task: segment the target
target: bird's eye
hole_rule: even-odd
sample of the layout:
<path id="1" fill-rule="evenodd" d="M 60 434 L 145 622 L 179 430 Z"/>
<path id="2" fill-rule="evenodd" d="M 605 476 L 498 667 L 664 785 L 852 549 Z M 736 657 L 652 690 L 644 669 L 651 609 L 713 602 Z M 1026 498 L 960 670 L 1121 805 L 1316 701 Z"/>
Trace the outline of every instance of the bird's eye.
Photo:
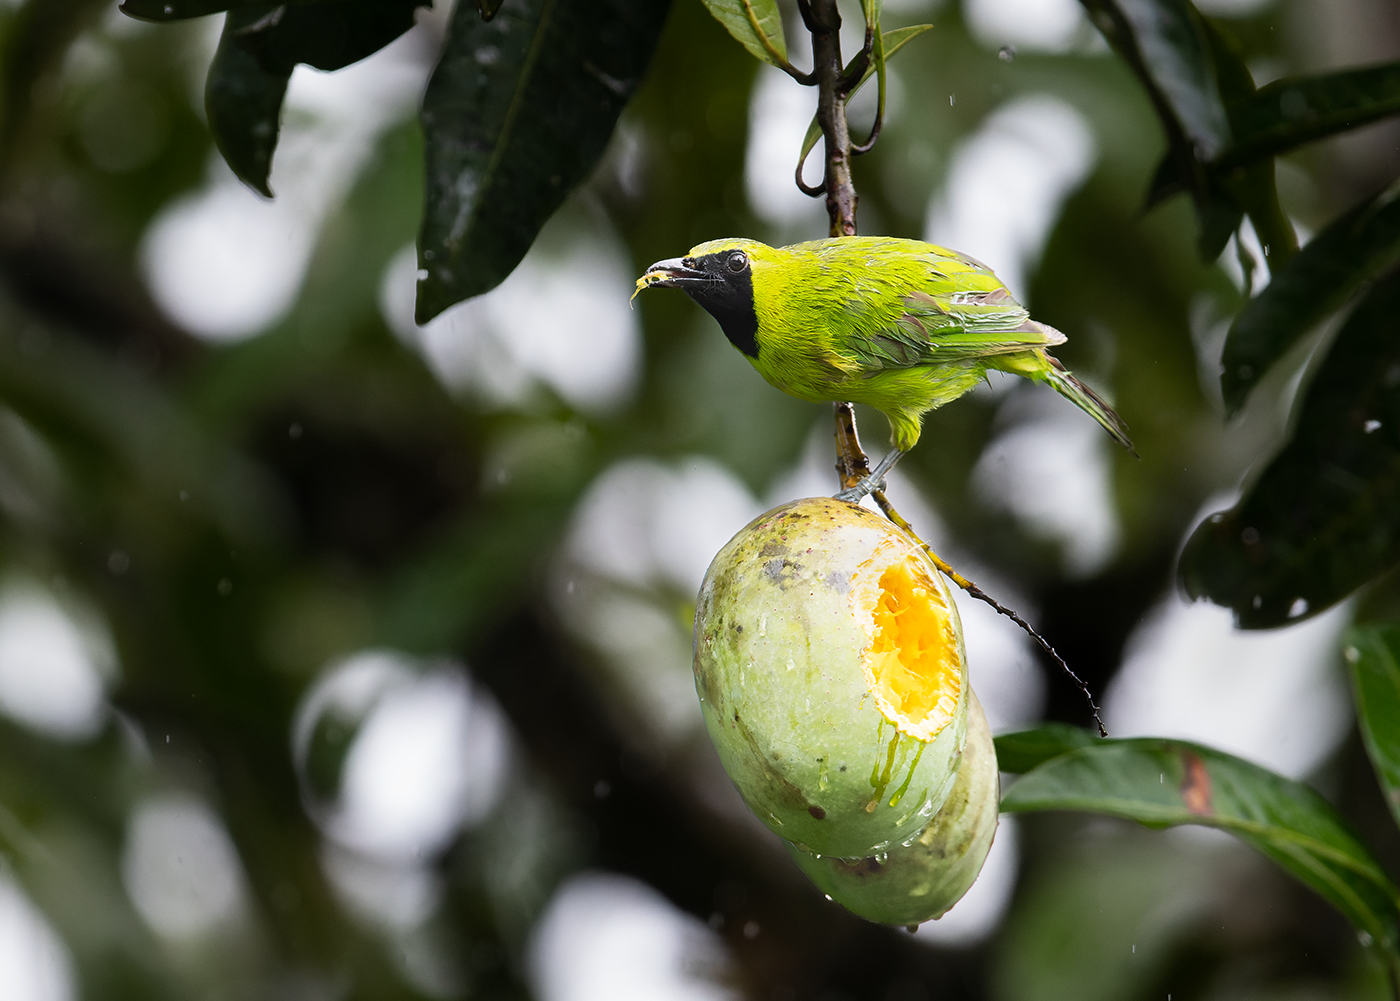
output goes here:
<path id="1" fill-rule="evenodd" d="M 748 268 L 749 262 L 745 253 L 741 251 L 736 251 L 727 257 L 727 266 L 730 271 L 737 274 L 742 272 Z"/>

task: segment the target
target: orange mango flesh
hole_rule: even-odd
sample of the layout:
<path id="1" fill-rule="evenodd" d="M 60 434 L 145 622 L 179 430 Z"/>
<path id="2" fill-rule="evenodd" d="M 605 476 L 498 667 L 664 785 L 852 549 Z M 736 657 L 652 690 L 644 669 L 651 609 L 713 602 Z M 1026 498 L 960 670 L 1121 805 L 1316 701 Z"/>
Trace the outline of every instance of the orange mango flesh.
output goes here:
<path id="1" fill-rule="evenodd" d="M 961 675 L 957 641 L 949 611 L 934 586 L 927 580 L 924 569 L 912 556 L 890 565 L 879 578 L 880 595 L 873 610 L 874 631 L 864 660 L 868 681 L 882 711 L 903 732 L 924 741 L 932 740 L 954 717 L 961 692 Z"/>

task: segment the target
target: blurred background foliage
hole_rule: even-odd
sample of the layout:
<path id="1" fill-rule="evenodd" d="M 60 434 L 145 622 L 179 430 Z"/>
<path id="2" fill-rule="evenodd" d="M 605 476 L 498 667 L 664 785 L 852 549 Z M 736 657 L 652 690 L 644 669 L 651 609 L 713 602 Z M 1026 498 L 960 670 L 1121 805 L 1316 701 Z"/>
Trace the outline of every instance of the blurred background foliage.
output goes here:
<path id="1" fill-rule="evenodd" d="M 15 999 L 744 998 L 764 999 L 1365 998 L 1385 996 L 1380 972 L 1339 914 L 1240 845 L 1200 831 L 1163 833 L 1067 812 L 1005 820 L 986 870 L 968 899 L 916 935 L 865 924 L 820 897 L 737 801 L 701 727 L 688 670 L 693 593 L 712 553 L 765 505 L 835 489 L 829 412 L 768 388 L 686 297 L 656 293 L 625 305 L 636 273 L 705 239 L 743 234 L 781 243 L 825 234 L 825 212 L 790 181 L 814 97 L 737 46 L 697 0 L 673 0 L 651 65 L 601 159 L 501 288 L 418 327 L 412 322 L 425 147 L 415 112 L 453 14 L 445 0 L 375 56 L 334 72 L 291 72 L 267 202 L 237 182 L 212 145 L 202 92 L 224 17 L 148 25 L 94 0 L 0 2 L 0 981 Z M 936 239 L 988 260 L 1043 320 L 1069 333 L 1063 360 L 1115 401 L 1143 458 L 1125 457 L 1049 393 L 1000 381 L 929 417 L 922 446 L 901 464 L 890 495 L 940 552 L 1033 621 L 1103 697 L 1113 732 L 1196 738 L 1318 786 L 1397 875 L 1400 845 L 1352 718 L 1339 651 L 1346 622 L 1396 607 L 1393 581 L 1282 632 L 1234 633 L 1227 610 L 1177 597 L 1175 558 L 1201 516 L 1228 505 L 1286 437 L 1297 389 L 1320 341 L 1304 338 L 1228 422 L 1218 377 L 1226 330 L 1247 296 L 1236 247 L 1203 264 L 1189 199 L 1141 207 L 1167 145 L 1144 90 L 1070 0 L 886 0 L 884 25 L 934 23 L 893 62 L 885 137 L 855 168 L 863 232 Z M 1400 58 L 1400 14 L 1384 0 L 1213 0 L 1198 6 L 1239 48 L 1256 82 Z M 1305 238 L 1400 174 L 1400 130 L 1387 121 L 1286 154 L 1276 168 L 1281 206 Z M 972 678 L 998 730 L 1085 718 L 1081 702 L 1016 633 L 964 602 Z M 883 420 L 863 412 L 867 447 L 883 445 Z"/>

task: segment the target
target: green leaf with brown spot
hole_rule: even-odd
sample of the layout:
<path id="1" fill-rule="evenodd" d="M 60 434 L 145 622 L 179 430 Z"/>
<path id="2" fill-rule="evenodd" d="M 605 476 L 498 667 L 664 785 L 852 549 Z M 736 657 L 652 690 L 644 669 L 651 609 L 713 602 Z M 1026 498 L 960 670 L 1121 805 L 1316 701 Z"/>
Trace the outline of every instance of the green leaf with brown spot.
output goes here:
<path id="1" fill-rule="evenodd" d="M 994 739 L 999 770 L 1014 774 L 1028 772 L 1047 761 L 1073 750 L 1093 744 L 1098 738 L 1088 730 L 1063 723 L 1047 723 L 1034 729 L 1002 735 Z"/>
<path id="2" fill-rule="evenodd" d="M 1183 741 L 1143 738 L 1101 741 L 1055 756 L 1017 780 L 1002 798 L 1003 811 L 1077 810 L 1107 814 L 1162 828 L 1192 823 L 1227 830 L 1270 858 L 1332 903 L 1396 965 L 1396 944 L 1400 939 L 1400 894 L 1371 853 L 1332 806 L 1312 788 L 1220 751 Z"/>

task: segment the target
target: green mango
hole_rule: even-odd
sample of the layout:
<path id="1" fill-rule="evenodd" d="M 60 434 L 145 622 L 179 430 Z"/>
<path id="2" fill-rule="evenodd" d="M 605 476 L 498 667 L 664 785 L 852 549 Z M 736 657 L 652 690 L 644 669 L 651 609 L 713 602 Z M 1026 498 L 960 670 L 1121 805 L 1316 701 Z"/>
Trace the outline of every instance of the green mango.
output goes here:
<path id="1" fill-rule="evenodd" d="M 998 825 L 999 775 L 991 732 L 980 704 L 972 693 L 965 750 L 952 791 L 927 828 L 909 846 L 895 846 L 879 856 L 850 861 L 801 852 L 788 842 L 789 852 L 812 881 L 830 897 L 861 917 L 879 923 L 908 926 L 940 917 L 963 897 L 976 879 L 990 849 Z"/>
<path id="2" fill-rule="evenodd" d="M 961 623 L 948 588 L 921 548 L 889 521 L 863 507 L 830 498 L 808 498 L 770 510 L 739 532 L 715 557 L 699 593 L 694 638 L 694 673 L 705 721 L 723 764 L 750 809 L 773 831 L 804 850 L 827 856 L 862 859 L 919 837 L 952 790 L 966 735 L 968 681 Z"/>

